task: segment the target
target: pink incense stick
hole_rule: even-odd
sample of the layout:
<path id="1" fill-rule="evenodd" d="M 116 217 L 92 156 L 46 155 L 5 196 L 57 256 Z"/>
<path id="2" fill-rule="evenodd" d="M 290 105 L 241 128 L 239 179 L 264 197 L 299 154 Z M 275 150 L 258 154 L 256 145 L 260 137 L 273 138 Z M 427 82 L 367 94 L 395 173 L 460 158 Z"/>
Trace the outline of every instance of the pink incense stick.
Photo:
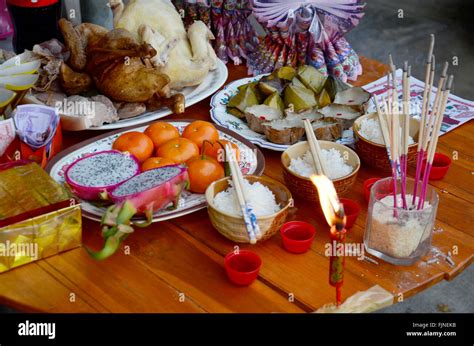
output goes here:
<path id="1" fill-rule="evenodd" d="M 403 154 L 400 159 L 400 168 L 402 173 L 401 178 L 401 187 L 402 203 L 403 209 L 407 209 L 408 208 L 406 198 L 406 175 L 407 155 Z"/>
<path id="2" fill-rule="evenodd" d="M 427 162 L 424 173 L 422 185 L 422 189 L 420 194 L 418 206 L 418 210 L 422 209 L 424 205 L 429 177 L 432 166 L 434 155 L 439 137 L 439 131 L 440 131 L 447 103 L 450 91 L 453 81 L 453 75 L 451 75 L 447 83 L 446 87 L 443 91 L 443 95 L 440 100 L 440 104 L 437 110 L 436 118 L 432 133 L 432 138 L 429 149 L 429 154 L 427 158 Z"/>
<path id="3" fill-rule="evenodd" d="M 413 206 L 414 205 L 416 201 L 417 192 L 418 188 L 418 184 L 420 180 L 421 170 L 422 162 L 424 154 L 424 150 L 422 149 L 420 149 L 417 153 L 417 158 L 416 169 L 414 186 L 412 202 Z"/>
<path id="4" fill-rule="evenodd" d="M 431 76 L 431 67 L 433 60 L 433 54 L 435 39 L 433 33 L 430 36 L 430 43 L 429 50 L 427 58 L 425 74 L 425 83 L 423 95 L 423 99 L 421 117 L 419 136 L 418 143 L 417 160 L 417 164 L 415 178 L 413 195 L 412 204 L 414 205 L 416 200 L 418 189 L 418 184 L 420 180 L 421 169 L 424 153 L 425 155 L 422 144 L 423 138 L 425 134 L 426 116 L 428 107 L 430 102 L 428 94 Z"/>

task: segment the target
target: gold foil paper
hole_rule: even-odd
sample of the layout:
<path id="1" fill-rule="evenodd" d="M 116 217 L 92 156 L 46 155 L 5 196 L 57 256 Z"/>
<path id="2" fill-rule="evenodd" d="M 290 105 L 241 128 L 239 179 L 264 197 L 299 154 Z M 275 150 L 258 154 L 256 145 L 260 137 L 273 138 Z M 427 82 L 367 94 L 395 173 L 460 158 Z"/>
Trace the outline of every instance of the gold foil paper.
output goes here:
<path id="1" fill-rule="evenodd" d="M 82 229 L 81 208 L 70 196 L 66 189 L 55 181 L 35 163 L 30 163 L 14 167 L 0 171 L 0 221 L 29 212 L 33 212 L 39 208 L 45 207 L 62 202 L 66 202 L 61 209 L 49 212 L 0 227 L 0 273 L 19 266 L 28 263 L 77 247 L 81 245 Z"/>

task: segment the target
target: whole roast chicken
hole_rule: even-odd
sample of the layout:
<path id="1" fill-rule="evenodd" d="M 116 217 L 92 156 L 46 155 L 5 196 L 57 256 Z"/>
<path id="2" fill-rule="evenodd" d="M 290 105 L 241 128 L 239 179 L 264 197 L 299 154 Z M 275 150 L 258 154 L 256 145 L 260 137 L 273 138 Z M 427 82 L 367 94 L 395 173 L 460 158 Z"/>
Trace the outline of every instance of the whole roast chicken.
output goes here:
<path id="1" fill-rule="evenodd" d="M 158 53 L 151 59 L 154 66 L 161 72 L 167 75 L 170 79 L 169 88 L 179 90 L 185 87 L 199 85 L 208 74 L 210 70 L 214 70 L 217 65 L 217 57 L 210 42 L 214 37 L 209 28 L 201 21 L 195 21 L 186 32 L 182 18 L 170 0 L 132 0 L 125 6 L 122 0 L 109 0 L 114 16 L 115 28 L 124 28 L 133 34 L 136 39 L 146 44 L 150 44 Z"/>
<path id="2" fill-rule="evenodd" d="M 184 96 L 180 94 L 171 96 L 168 86 L 170 80 L 168 76 L 154 68 L 150 60 L 156 56 L 157 52 L 150 44 L 139 43 L 131 33 L 124 29 L 115 29 L 110 31 L 98 25 L 87 23 L 75 27 L 67 19 L 60 19 L 59 26 L 66 44 L 70 52 L 70 56 L 66 63 L 62 64 L 60 72 L 60 80 L 63 90 L 68 94 L 73 95 L 85 93 L 95 86 L 99 92 L 116 102 L 139 103 L 146 103 L 149 109 L 155 109 L 165 105 L 169 107 L 176 113 L 182 113 L 184 109 Z"/>

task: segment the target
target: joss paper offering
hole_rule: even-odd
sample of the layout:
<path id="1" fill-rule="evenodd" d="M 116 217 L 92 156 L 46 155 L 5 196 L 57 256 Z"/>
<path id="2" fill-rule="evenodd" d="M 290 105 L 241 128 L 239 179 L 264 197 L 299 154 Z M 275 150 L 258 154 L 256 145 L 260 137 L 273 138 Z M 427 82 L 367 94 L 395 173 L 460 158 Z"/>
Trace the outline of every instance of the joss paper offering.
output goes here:
<path id="1" fill-rule="evenodd" d="M 80 246 L 82 230 L 80 205 L 76 203 L 67 190 L 55 181 L 39 166 L 35 163 L 24 161 L 18 161 L 0 165 L 0 273 L 21 265 Z"/>

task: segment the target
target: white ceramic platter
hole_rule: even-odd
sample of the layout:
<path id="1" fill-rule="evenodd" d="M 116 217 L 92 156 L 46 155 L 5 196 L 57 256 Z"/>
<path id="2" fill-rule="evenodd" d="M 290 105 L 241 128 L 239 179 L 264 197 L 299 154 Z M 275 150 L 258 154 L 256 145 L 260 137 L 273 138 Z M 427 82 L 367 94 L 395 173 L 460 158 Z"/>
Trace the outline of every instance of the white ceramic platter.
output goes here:
<path id="1" fill-rule="evenodd" d="M 197 86 L 184 88 L 181 92 L 184 94 L 186 101 L 186 107 L 191 106 L 214 94 L 226 82 L 228 75 L 228 71 L 226 65 L 220 60 L 218 60 L 217 68 L 209 73 L 201 84 Z M 91 127 L 87 130 L 109 130 L 125 128 L 146 123 L 150 121 L 156 120 L 172 114 L 172 111 L 168 108 L 165 107 L 161 109 L 153 112 L 147 112 L 136 117 L 120 120 L 114 123 L 104 125 L 97 127 Z M 43 103 L 33 96 L 30 95 L 25 98 L 25 102 L 30 103 L 42 104 Z"/>
<path id="2" fill-rule="evenodd" d="M 290 145 L 286 145 L 276 144 L 271 142 L 266 139 L 265 135 L 256 132 L 250 129 L 245 121 L 234 116 L 227 112 L 226 108 L 228 103 L 233 96 L 237 94 L 239 86 L 260 80 L 264 75 L 260 75 L 255 77 L 245 78 L 231 82 L 220 91 L 213 96 L 211 100 L 211 118 L 215 123 L 239 134 L 253 143 L 263 148 L 278 151 L 285 151 Z"/>
<path id="3" fill-rule="evenodd" d="M 227 105 L 232 97 L 238 93 L 238 87 L 259 80 L 269 74 L 263 74 L 258 76 L 240 79 L 230 83 L 212 97 L 210 106 L 211 106 L 210 116 L 215 123 L 239 134 L 260 147 L 276 151 L 284 151 L 291 146 L 289 145 L 276 144 L 267 140 L 266 136 L 251 130 L 245 121 L 234 116 L 226 111 Z M 344 133 L 342 138 L 336 141 L 337 142 L 345 145 L 353 143 L 352 129 L 346 133 Z M 352 87 L 352 85 L 345 83 L 350 87 Z"/>
<path id="4" fill-rule="evenodd" d="M 75 145 L 60 153 L 50 162 L 46 168 L 47 171 L 57 182 L 64 183 L 64 173 L 68 166 L 78 159 L 86 155 L 97 152 L 111 149 L 114 141 L 123 133 L 131 131 L 137 131 L 144 132 L 147 126 L 138 126 L 131 129 L 114 131 L 85 141 Z M 239 135 L 217 125 L 221 139 L 225 139 L 237 144 L 239 148 L 241 157 L 240 168 L 244 174 L 262 175 L 265 164 L 263 155 L 257 147 Z M 154 214 L 153 222 L 157 222 L 179 217 L 188 214 L 206 207 L 205 195 L 184 191 L 181 196 L 180 202 L 178 208 L 174 210 L 162 210 Z M 102 206 L 86 201 L 81 201 L 83 216 L 99 222 L 106 209 L 106 206 Z M 193 120 L 181 120 L 169 122 L 181 132 Z M 144 218 L 138 217 L 137 221 Z"/>

